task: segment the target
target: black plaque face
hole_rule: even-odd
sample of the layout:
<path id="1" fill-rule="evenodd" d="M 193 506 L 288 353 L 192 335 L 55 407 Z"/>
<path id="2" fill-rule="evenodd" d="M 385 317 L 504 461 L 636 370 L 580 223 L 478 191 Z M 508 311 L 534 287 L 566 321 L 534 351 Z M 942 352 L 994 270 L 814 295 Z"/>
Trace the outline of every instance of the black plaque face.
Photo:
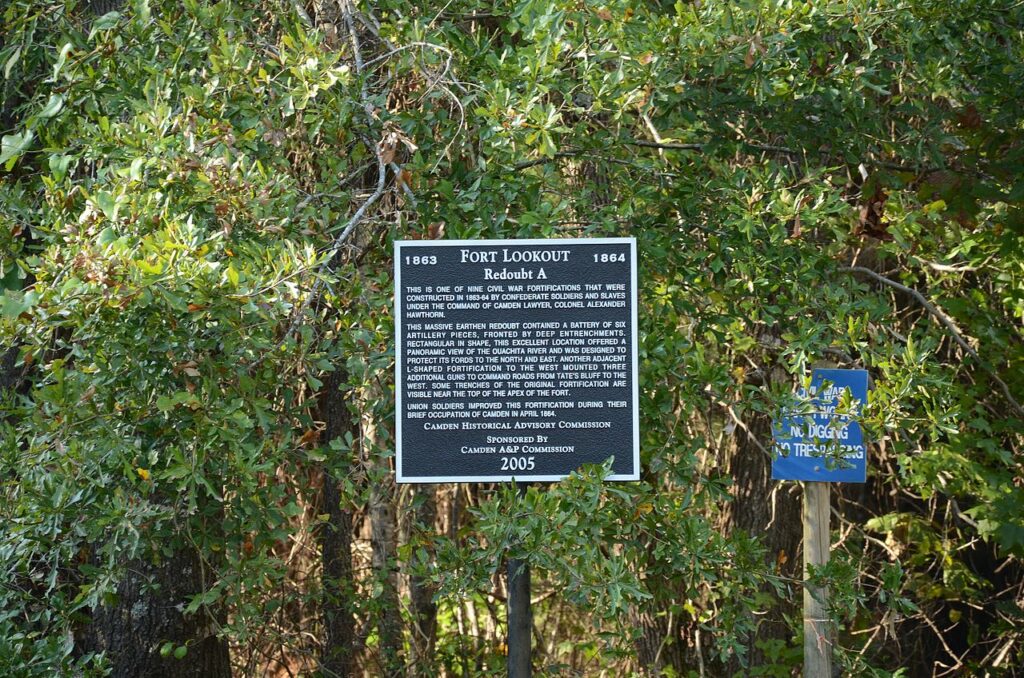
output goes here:
<path id="1" fill-rule="evenodd" d="M 632 238 L 603 239 L 428 241 L 396 241 L 395 248 L 396 382 L 397 482 L 432 482 L 548 481 L 561 479 L 585 463 L 601 463 L 613 456 L 613 480 L 639 479 L 639 441 L 637 367 L 636 243 Z"/>

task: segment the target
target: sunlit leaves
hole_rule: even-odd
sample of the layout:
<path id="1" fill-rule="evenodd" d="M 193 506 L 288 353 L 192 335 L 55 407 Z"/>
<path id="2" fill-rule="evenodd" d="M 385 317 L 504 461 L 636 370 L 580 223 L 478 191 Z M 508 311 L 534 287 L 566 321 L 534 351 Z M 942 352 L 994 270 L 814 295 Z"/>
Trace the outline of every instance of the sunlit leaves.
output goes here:
<path id="1" fill-rule="evenodd" d="M 843 271 L 854 262 L 915 287 L 951 315 L 988 366 L 1021 393 L 1023 293 L 1019 76 L 1019 9 L 978 2 L 679 3 L 524 1 L 507 4 L 378 2 L 363 75 L 355 78 L 343 26 L 308 29 L 290 4 L 135 1 L 78 24 L 84 5 L 48 16 L 40 3 L 9 3 L 10 36 L 0 53 L 12 118 L 0 145 L 0 249 L 0 328 L 28 382 L 2 432 L 3 467 L 21 475 L 5 488 L 0 564 L 66 597 L 76 614 L 110 596 L 120 558 L 196 542 L 217 569 L 218 587 L 191 601 L 195 609 L 222 603 L 233 611 L 224 633 L 245 639 L 293 599 L 259 597 L 283 572 L 274 550 L 289 539 L 299 497 L 316 494 L 305 464 L 358 469 L 340 479 L 347 505 L 359 508 L 370 483 L 360 464 L 392 455 L 389 371 L 394 360 L 389 241 L 395 237 L 537 237 L 635 235 L 639 242 L 643 485 L 603 485 L 599 468 L 525 498 L 481 488 L 451 540 L 410 539 L 409 553 L 439 585 L 442 606 L 488 600 L 501 558 L 511 551 L 535 564 L 538 584 L 573 602 L 586 632 L 560 641 L 560 656 L 586 655 L 608 673 L 631 663 L 635 610 L 656 609 L 713 639 L 717 657 L 742 655 L 757 611 L 775 604 L 773 569 L 797 554 L 761 554 L 757 541 L 719 529 L 726 503 L 741 492 L 724 473 L 724 456 L 745 425 L 768 418 L 809 368 L 822 360 L 870 369 L 874 386 L 864 422 L 872 448 L 870 500 L 906 504 L 842 534 L 851 553 L 830 570 L 857 658 L 878 615 L 965 598 L 960 624 L 988 605 L 987 564 L 1022 549 L 1019 482 L 1020 426 L 985 375 L 913 301 Z M 316 391 L 343 367 L 345 398 L 375 388 L 358 413 L 377 435 L 317 440 Z M 32 622 L 49 634 L 35 646 L 0 622 L 1 657 L 45 657 L 61 673 L 67 625 L 55 603 Z M 324 259 L 377 171 L 364 137 L 387 153 L 386 195 L 330 269 Z M 76 563 L 80 546 L 106 548 L 78 570 L 86 582 L 76 589 L 49 562 Z M 764 672 L 789 673 L 796 658 L 781 640 Z M 40 609 L 38 600 L 13 588 L 4 609 Z M 364 85 L 373 96 L 369 120 L 359 99 Z M 162 644 L 170 656 L 187 646 Z"/>
<path id="2" fill-rule="evenodd" d="M 28 130 L 17 134 L 5 135 L 0 140 L 0 165 L 3 165 L 7 170 L 11 169 L 20 156 L 30 148 L 35 135 L 31 130 Z"/>

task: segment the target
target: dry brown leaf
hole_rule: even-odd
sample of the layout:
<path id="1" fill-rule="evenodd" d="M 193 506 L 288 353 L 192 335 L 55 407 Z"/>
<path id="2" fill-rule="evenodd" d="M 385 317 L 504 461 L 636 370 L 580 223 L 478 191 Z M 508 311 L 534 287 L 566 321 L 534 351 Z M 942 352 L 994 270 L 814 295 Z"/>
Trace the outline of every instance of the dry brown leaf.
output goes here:
<path id="1" fill-rule="evenodd" d="M 281 130 L 275 129 L 270 129 L 262 135 L 264 140 L 276 147 L 280 147 L 283 143 L 286 137 L 285 133 Z"/>
<path id="2" fill-rule="evenodd" d="M 315 429 L 309 429 L 301 436 L 298 442 L 299 446 L 304 446 L 312 444 L 315 445 L 319 438 L 320 432 Z"/>
<path id="3" fill-rule="evenodd" d="M 87 390 L 81 395 L 79 403 L 84 403 L 90 401 L 96 392 L 96 386 L 91 384 Z"/>
<path id="4" fill-rule="evenodd" d="M 427 239 L 439 239 L 443 238 L 445 231 L 445 224 L 442 222 L 431 223 L 428 227 Z"/>
<path id="5" fill-rule="evenodd" d="M 394 161 L 396 146 L 393 140 L 389 138 L 381 144 L 379 148 L 381 161 L 386 165 Z"/>

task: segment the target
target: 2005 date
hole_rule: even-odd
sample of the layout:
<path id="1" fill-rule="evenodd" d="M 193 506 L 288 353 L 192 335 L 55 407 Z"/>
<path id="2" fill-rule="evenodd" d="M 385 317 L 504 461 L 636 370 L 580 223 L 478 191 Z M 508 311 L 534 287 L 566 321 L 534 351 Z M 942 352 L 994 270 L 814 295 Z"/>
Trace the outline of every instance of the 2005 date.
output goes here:
<path id="1" fill-rule="evenodd" d="M 501 471 L 527 471 L 535 469 L 535 457 L 501 457 Z"/>

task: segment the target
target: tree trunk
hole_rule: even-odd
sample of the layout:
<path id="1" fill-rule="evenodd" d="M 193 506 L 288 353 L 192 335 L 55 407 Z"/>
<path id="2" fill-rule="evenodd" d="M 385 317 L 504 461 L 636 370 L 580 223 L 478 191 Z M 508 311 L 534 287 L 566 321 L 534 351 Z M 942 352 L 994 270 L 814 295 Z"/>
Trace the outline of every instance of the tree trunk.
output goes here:
<path id="1" fill-rule="evenodd" d="M 379 453 L 377 442 L 377 422 L 370 415 L 364 419 L 364 443 L 370 447 L 370 482 L 371 486 L 368 509 L 371 527 L 372 565 L 376 579 L 381 584 L 377 624 L 379 643 L 381 674 L 389 678 L 400 676 L 405 672 L 402 654 L 403 642 L 403 628 L 399 604 L 396 564 L 397 554 L 394 475 L 388 459 Z M 368 402 L 384 397 L 376 385 L 367 389 L 364 397 Z M 367 411 L 373 410 L 368 406 Z"/>
<path id="2" fill-rule="evenodd" d="M 635 607 L 630 614 L 632 626 L 637 630 L 633 642 L 637 661 L 638 673 L 643 676 L 661 676 L 667 672 L 671 675 L 687 675 L 685 648 L 683 644 L 683 626 L 678 615 L 674 615 L 670 609 L 678 603 L 678 585 L 668 577 L 657 573 L 657 566 L 652 560 L 640 569 L 649 573 L 645 581 L 645 586 L 652 596 L 650 600 Z M 651 535 L 645 535 L 644 540 L 645 552 L 650 560 L 656 551 L 657 545 Z M 658 479 L 653 475 L 648 467 L 644 467 L 641 479 L 658 487 Z"/>
<path id="3" fill-rule="evenodd" d="M 415 574 L 410 577 L 410 603 L 413 620 L 410 665 L 410 675 L 428 678 L 437 674 L 434 662 L 434 650 L 436 637 L 437 605 L 432 599 L 436 589 L 424 578 Z M 437 515 L 436 486 L 432 484 L 415 486 L 414 494 L 415 498 L 414 529 L 420 528 L 432 536 Z"/>
<path id="4" fill-rule="evenodd" d="M 4 349 L 0 346 L 0 398 L 5 397 L 8 390 L 15 391 L 22 381 L 20 371 L 16 369 L 15 364 L 18 355 L 19 349 L 15 347 Z"/>
<path id="5" fill-rule="evenodd" d="M 218 623 L 203 608 L 190 615 L 182 613 L 189 599 L 204 590 L 203 566 L 197 552 L 190 550 L 180 550 L 171 558 L 156 565 L 141 559 L 129 563 L 124 579 L 118 584 L 114 605 L 104 605 L 95 610 L 90 623 L 76 640 L 76 650 L 81 653 L 104 652 L 113 676 L 120 678 L 227 678 L 232 675 L 227 642 L 216 635 Z M 173 652 L 182 645 L 187 648 L 185 655 L 179 658 Z M 172 643 L 171 652 L 160 653 L 165 643 Z"/>
<path id="6" fill-rule="evenodd" d="M 800 579 L 800 551 L 802 535 L 801 508 L 801 497 L 798 484 L 777 482 L 771 479 L 771 461 L 769 453 L 772 437 L 770 419 L 764 415 L 756 414 L 747 418 L 744 426 L 737 427 L 735 443 L 728 460 L 728 472 L 734 480 L 734 499 L 727 511 L 726 525 L 733 530 L 742 530 L 758 540 L 765 547 L 769 561 L 775 563 L 780 575 Z M 764 661 L 764 652 L 757 646 L 759 641 L 770 640 L 789 641 L 792 632 L 785 620 L 785 612 L 793 612 L 793 604 L 780 599 L 777 605 L 760 617 L 756 632 L 748 641 L 748 666 L 756 666 Z"/>
<path id="7" fill-rule="evenodd" d="M 395 573 L 396 552 L 394 500 L 394 484 L 387 475 L 377 475 L 371 493 L 369 510 L 371 526 L 372 565 L 376 576 L 382 585 L 379 603 L 380 609 L 377 623 L 382 674 L 390 678 L 403 674 L 402 648 L 403 641 L 396 572 Z"/>
<path id="8" fill-rule="evenodd" d="M 328 520 L 320 534 L 320 547 L 323 571 L 322 594 L 322 607 L 324 634 L 321 658 L 321 671 L 325 677 L 346 677 L 353 674 L 356 640 L 355 622 L 350 602 L 353 594 L 352 537 L 353 519 L 351 510 L 343 507 L 339 479 L 349 474 L 350 461 L 325 464 L 323 470 L 323 504 Z M 352 417 L 339 391 L 347 375 L 339 369 L 326 375 L 319 402 L 320 419 L 325 423 L 324 440 L 327 444 L 336 439 L 344 439 L 345 434 L 353 429 Z"/>
<path id="9" fill-rule="evenodd" d="M 669 592 L 655 595 L 648 608 L 634 612 L 632 622 L 639 631 L 633 644 L 636 651 L 639 674 L 645 676 L 661 676 L 667 668 L 671 668 L 671 675 L 686 675 L 686 659 L 681 641 L 681 630 L 679 621 L 668 610 L 673 599 Z"/>

